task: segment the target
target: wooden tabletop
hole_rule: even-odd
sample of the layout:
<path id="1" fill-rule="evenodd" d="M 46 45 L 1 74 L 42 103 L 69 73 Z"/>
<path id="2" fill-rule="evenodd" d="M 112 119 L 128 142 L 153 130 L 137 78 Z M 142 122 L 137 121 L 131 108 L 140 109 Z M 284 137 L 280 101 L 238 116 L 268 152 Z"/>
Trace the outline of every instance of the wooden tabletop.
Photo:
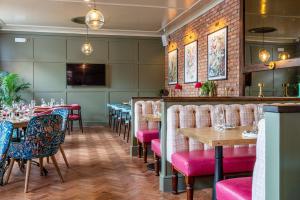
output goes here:
<path id="1" fill-rule="evenodd" d="M 143 115 L 143 119 L 146 121 L 153 122 L 160 122 L 161 120 L 161 116 L 152 114 L 145 114 L 147 115 Z"/>
<path id="2" fill-rule="evenodd" d="M 186 137 L 192 138 L 202 143 L 207 144 L 213 147 L 217 146 L 234 145 L 256 144 L 256 138 L 252 138 L 244 137 L 242 134 L 243 131 L 252 129 L 252 126 L 242 126 L 232 129 L 227 129 L 222 131 L 216 130 L 216 129 L 212 127 L 198 128 L 184 128 L 178 129 L 178 133 L 183 135 Z"/>

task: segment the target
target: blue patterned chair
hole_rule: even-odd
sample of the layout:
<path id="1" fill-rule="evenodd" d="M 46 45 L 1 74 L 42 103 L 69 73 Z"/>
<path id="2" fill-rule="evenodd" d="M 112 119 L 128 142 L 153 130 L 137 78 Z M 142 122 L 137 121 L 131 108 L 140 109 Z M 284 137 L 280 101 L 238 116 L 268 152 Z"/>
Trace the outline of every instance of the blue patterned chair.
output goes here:
<path id="1" fill-rule="evenodd" d="M 62 132 L 66 133 L 67 128 L 68 124 L 68 120 L 69 110 L 66 108 L 57 108 L 52 111 L 52 114 L 57 114 L 63 117 L 63 121 L 61 131 L 62 129 Z M 63 134 L 61 138 L 61 143 L 59 147 L 64 160 L 67 167 L 69 168 L 69 164 L 67 159 L 63 148 L 62 145 L 64 142 L 65 138 L 65 134 Z"/>
<path id="2" fill-rule="evenodd" d="M 9 179 L 15 160 L 20 159 L 27 160 L 26 165 L 26 170 L 25 187 L 24 192 L 27 193 L 28 189 L 28 183 L 30 172 L 32 159 L 39 159 L 41 170 L 43 167 L 43 158 L 50 157 L 53 163 L 62 182 L 64 181 L 56 160 L 55 155 L 58 151 L 61 140 L 64 134 L 61 130 L 63 119 L 60 115 L 45 115 L 34 117 L 29 121 L 24 137 L 24 140 L 18 143 L 12 143 L 8 151 L 8 155 L 11 159 L 6 178 L 5 183 L 7 183 Z"/>
<path id="3" fill-rule="evenodd" d="M 1 123 L 0 121 L 0 183 L 2 186 L 3 182 L 3 178 L 5 171 L 6 160 L 7 156 L 7 152 L 9 148 L 12 135 L 13 131 L 13 124 L 10 122 L 6 121 L 2 121 Z"/>

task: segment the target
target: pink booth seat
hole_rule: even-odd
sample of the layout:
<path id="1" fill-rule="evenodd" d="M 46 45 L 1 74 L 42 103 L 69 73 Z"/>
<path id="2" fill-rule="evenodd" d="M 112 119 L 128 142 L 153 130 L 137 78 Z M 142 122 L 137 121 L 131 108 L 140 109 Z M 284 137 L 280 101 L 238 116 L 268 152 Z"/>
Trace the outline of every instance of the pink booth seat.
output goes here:
<path id="1" fill-rule="evenodd" d="M 160 139 L 153 139 L 151 142 L 151 149 L 154 153 L 155 163 L 155 175 L 158 176 L 159 176 L 160 166 L 161 150 L 160 143 Z"/>
<path id="2" fill-rule="evenodd" d="M 144 143 L 152 143 L 150 142 L 154 139 L 158 139 L 159 135 L 159 131 L 157 130 L 139 130 L 137 136 L 137 137 L 139 141 L 139 142 Z"/>
<path id="3" fill-rule="evenodd" d="M 151 149 L 155 154 L 156 155 L 160 157 L 161 157 L 161 152 L 160 143 L 160 139 L 153 139 L 151 142 Z"/>
<path id="4" fill-rule="evenodd" d="M 182 173 L 186 176 L 190 176 L 192 177 L 199 176 L 212 175 L 214 174 L 215 160 L 215 153 L 213 148 L 209 150 L 198 150 L 187 152 L 180 152 L 172 154 L 172 164 L 175 169 Z M 231 148 L 231 147 L 223 149 L 223 165 L 224 173 L 231 174 L 229 173 L 252 172 L 253 170 L 256 158 L 256 146 L 251 146 L 253 147 L 249 147 Z"/>
<path id="5" fill-rule="evenodd" d="M 241 178 L 236 178 L 219 181 L 216 185 L 216 192 L 217 200 L 251 200 L 252 198 L 252 177 L 243 177 Z"/>
<path id="6" fill-rule="evenodd" d="M 140 130 L 137 132 L 138 148 L 138 157 L 141 158 L 142 151 L 142 147 L 143 149 L 144 163 L 147 163 L 147 149 L 148 145 L 150 145 L 152 140 L 160 138 L 159 137 L 159 131 L 157 130 Z"/>

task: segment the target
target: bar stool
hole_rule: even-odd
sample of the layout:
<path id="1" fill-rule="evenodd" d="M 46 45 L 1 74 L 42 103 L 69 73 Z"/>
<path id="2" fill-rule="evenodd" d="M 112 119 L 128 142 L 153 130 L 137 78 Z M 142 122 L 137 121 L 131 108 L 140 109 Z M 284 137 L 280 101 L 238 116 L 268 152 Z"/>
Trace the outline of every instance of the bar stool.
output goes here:
<path id="1" fill-rule="evenodd" d="M 71 104 L 70 106 L 69 104 L 70 113 L 68 118 L 70 123 L 72 124 L 69 126 L 71 129 L 72 132 L 73 130 L 73 121 L 79 121 L 79 126 L 83 134 L 82 116 L 81 115 L 81 106 L 78 104 Z"/>

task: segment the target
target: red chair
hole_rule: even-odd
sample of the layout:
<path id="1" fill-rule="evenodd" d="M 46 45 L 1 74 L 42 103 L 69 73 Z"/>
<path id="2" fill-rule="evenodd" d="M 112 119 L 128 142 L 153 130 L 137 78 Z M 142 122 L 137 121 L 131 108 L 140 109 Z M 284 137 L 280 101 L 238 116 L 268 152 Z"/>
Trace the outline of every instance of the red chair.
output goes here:
<path id="1" fill-rule="evenodd" d="M 69 117 L 69 122 L 72 124 L 68 127 L 70 127 L 71 131 L 73 131 L 73 121 L 79 121 L 79 126 L 83 134 L 82 116 L 81 115 L 81 106 L 78 104 L 71 104 L 70 106 L 69 104 L 70 113 L 68 119 Z"/>

